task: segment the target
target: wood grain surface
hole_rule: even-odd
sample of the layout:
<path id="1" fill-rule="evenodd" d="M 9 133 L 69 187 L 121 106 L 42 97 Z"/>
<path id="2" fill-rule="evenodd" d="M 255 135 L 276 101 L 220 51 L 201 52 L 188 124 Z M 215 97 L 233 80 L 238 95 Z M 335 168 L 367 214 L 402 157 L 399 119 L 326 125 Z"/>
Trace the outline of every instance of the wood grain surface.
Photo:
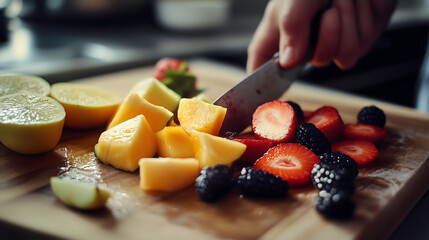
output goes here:
<path id="1" fill-rule="evenodd" d="M 218 203 L 208 204 L 200 201 L 193 186 L 176 193 L 146 193 L 140 190 L 138 172 L 130 173 L 115 169 L 98 161 L 93 152 L 94 145 L 103 129 L 80 131 L 65 129 L 61 141 L 54 150 L 43 154 L 29 156 L 17 154 L 0 145 L 0 224 L 8 225 L 53 237 L 76 239 L 269 239 L 383 239 L 389 236 L 429 187 L 429 115 L 417 112 L 412 109 L 308 85 L 298 81 L 294 83 L 282 98 L 297 102 L 306 110 L 313 110 L 323 105 L 331 105 L 337 107 L 345 123 L 355 123 L 357 113 L 363 106 L 374 104 L 386 111 L 388 136 L 380 146 L 380 153 L 376 161 L 362 168 L 356 180 L 357 191 L 354 196 L 357 207 L 354 218 L 347 221 L 329 221 L 317 214 L 312 204 L 317 192 L 310 186 L 292 189 L 288 197 L 280 200 L 260 200 L 241 197 L 235 190 Z M 65 206 L 55 198 L 49 186 L 50 176 L 68 176 L 83 181 L 101 184 L 112 190 L 113 195 L 104 209 L 88 212 L 75 210 Z M 192 61 L 191 68 L 198 78 L 199 87 L 206 89 L 205 94 L 214 99 L 241 80 L 246 75 L 242 71 L 226 66 L 204 61 Z M 98 86 L 125 96 L 135 82 L 152 74 L 152 68 L 141 68 L 80 80 L 76 82 Z"/>

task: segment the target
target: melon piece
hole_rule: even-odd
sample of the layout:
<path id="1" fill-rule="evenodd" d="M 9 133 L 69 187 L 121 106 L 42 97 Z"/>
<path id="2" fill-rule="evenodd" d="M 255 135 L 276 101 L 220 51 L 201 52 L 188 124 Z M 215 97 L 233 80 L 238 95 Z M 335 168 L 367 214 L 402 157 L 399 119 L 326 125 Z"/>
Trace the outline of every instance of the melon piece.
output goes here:
<path id="1" fill-rule="evenodd" d="M 194 131 L 190 134 L 195 156 L 195 158 L 199 160 L 200 166 L 201 169 L 207 166 L 211 166 L 215 165 L 220 164 L 231 166 L 234 161 L 238 159 L 242 156 L 246 149 L 246 145 L 240 142 L 228 139 L 222 137 L 216 136 L 201 132 Z"/>
<path id="2" fill-rule="evenodd" d="M 194 130 L 196 131 L 208 133 L 214 135 L 218 135 L 219 132 L 226 114 L 227 109 L 223 107 L 207 103 L 201 100 L 197 99 L 182 98 L 179 104 L 177 116 L 181 126 L 189 133 Z"/>
<path id="3" fill-rule="evenodd" d="M 156 132 L 164 128 L 173 116 L 172 112 L 163 107 L 154 105 L 136 93 L 132 91 L 125 99 L 120 106 L 118 110 L 109 124 L 107 130 L 118 124 L 134 117 L 140 114 L 143 114 L 154 132 Z"/>
<path id="4" fill-rule="evenodd" d="M 111 195 L 110 191 L 100 186 L 91 183 L 81 182 L 67 178 L 51 177 L 50 182 L 52 190 L 57 197 L 65 204 L 75 208 L 88 210 L 100 208 L 104 206 L 108 199 Z"/>
<path id="5" fill-rule="evenodd" d="M 191 98 L 196 99 L 198 99 L 204 102 L 211 104 L 213 104 L 213 101 L 207 96 L 203 93 L 201 93 Z"/>
<path id="6" fill-rule="evenodd" d="M 156 133 L 158 150 L 158 155 L 161 157 L 184 158 L 194 157 L 193 149 L 189 134 L 180 126 L 168 126 Z"/>
<path id="7" fill-rule="evenodd" d="M 139 160 L 140 171 L 140 186 L 143 191 L 159 191 L 172 192 L 181 190 L 193 184 L 200 173 L 199 163 L 197 159 L 193 158 L 143 158 Z"/>
<path id="8" fill-rule="evenodd" d="M 107 130 L 101 134 L 95 150 L 96 156 L 103 162 L 111 165 L 116 168 L 132 172 L 138 168 L 138 163 L 140 158 L 148 157 L 152 157 L 157 153 L 156 137 L 144 115 L 140 115 L 121 123 Z"/>
<path id="9" fill-rule="evenodd" d="M 160 81 L 153 77 L 151 77 L 141 80 L 135 84 L 131 90 L 131 92 L 135 92 L 141 97 L 145 99 L 149 102 L 155 105 L 164 107 L 165 108 L 172 112 L 176 112 L 181 96 L 166 86 Z"/>

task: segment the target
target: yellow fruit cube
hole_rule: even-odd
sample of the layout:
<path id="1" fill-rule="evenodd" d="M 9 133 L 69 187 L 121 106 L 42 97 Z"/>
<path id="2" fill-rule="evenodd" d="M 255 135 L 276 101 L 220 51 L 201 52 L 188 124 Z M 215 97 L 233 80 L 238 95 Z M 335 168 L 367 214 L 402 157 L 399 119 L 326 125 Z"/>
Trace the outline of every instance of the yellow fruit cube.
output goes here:
<path id="1" fill-rule="evenodd" d="M 195 155 L 195 158 L 199 160 L 200 168 L 203 168 L 207 166 L 211 166 L 219 164 L 227 165 L 231 165 L 235 160 L 239 159 L 246 149 L 246 145 L 240 142 L 216 136 L 201 132 L 193 131 L 190 136 L 191 136 L 191 142 L 192 142 Z"/>
<path id="2" fill-rule="evenodd" d="M 166 86 L 159 80 L 153 77 L 147 78 L 140 81 L 133 86 L 131 92 L 136 92 L 140 96 L 145 99 L 149 102 L 155 105 L 164 107 L 165 108 L 172 112 L 175 112 L 178 106 L 179 102 L 181 98 L 180 95 L 175 92 Z"/>
<path id="3" fill-rule="evenodd" d="M 156 133 L 158 149 L 158 155 L 161 157 L 184 158 L 194 157 L 193 149 L 189 134 L 180 126 L 168 126 Z"/>
<path id="4" fill-rule="evenodd" d="M 211 104 L 213 104 L 213 101 L 207 96 L 203 93 L 201 93 L 191 98 L 196 99 L 198 99 L 204 102 Z"/>
<path id="5" fill-rule="evenodd" d="M 181 126 L 189 133 L 194 130 L 207 133 L 214 135 L 218 135 L 219 132 L 226 114 L 226 108 L 219 106 L 207 103 L 197 99 L 182 98 L 180 101 L 177 115 Z"/>
<path id="6" fill-rule="evenodd" d="M 153 157 L 156 153 L 157 149 L 156 142 L 156 137 L 144 115 L 139 115 L 135 117 L 119 124 L 107 130 L 101 134 L 95 151 L 98 158 L 103 162 L 107 164 L 110 164 L 116 168 L 131 172 L 136 170 L 138 167 L 138 162 L 140 158 L 149 157 Z"/>
<path id="7" fill-rule="evenodd" d="M 139 161 L 140 171 L 140 186 L 143 191 L 159 191 L 172 192 L 181 190 L 193 184 L 200 173 L 198 160 L 194 158 L 143 158 Z"/>
<path id="8" fill-rule="evenodd" d="M 136 116 L 140 114 L 143 114 L 154 132 L 156 132 L 164 128 L 173 116 L 173 113 L 163 107 L 154 105 L 134 92 L 131 92 L 126 98 L 120 106 L 114 117 L 108 126 L 108 130 L 109 129 L 118 124 Z"/>

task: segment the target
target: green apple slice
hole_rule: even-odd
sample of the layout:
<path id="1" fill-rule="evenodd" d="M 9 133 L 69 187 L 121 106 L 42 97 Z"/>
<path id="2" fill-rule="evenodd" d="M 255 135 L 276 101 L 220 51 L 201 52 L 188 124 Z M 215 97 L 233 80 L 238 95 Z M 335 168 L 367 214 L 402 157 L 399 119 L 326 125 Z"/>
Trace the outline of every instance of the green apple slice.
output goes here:
<path id="1" fill-rule="evenodd" d="M 51 177 L 50 181 L 52 189 L 54 193 L 61 201 L 67 205 L 75 208 L 88 210 L 100 208 L 104 206 L 107 200 L 111 195 L 110 191 L 106 189 L 100 187 L 95 184 L 80 182 L 73 180 L 69 178 Z"/>

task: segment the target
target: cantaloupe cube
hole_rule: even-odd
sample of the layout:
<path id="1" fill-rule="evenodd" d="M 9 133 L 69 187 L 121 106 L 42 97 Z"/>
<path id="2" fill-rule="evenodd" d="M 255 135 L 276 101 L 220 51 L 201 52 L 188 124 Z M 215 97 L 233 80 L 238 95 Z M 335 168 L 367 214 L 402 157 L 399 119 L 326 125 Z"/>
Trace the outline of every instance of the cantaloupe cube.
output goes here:
<path id="1" fill-rule="evenodd" d="M 143 114 L 154 132 L 156 132 L 164 128 L 173 116 L 173 113 L 165 108 L 160 106 L 156 106 L 140 96 L 140 95 L 132 91 L 123 101 L 111 122 L 109 123 L 108 128 L 109 129 L 118 124 L 136 116 L 140 114 Z"/>
<path id="2" fill-rule="evenodd" d="M 189 133 L 194 130 L 207 133 L 214 135 L 218 135 L 224 119 L 226 114 L 226 108 L 219 106 L 207 103 L 197 99 L 182 98 L 180 101 L 177 115 L 181 126 Z"/>
<path id="3" fill-rule="evenodd" d="M 199 160 L 201 170 L 204 167 L 209 166 L 218 165 L 217 164 L 230 165 L 236 160 L 240 158 L 246 149 L 246 145 L 240 142 L 216 136 L 201 132 L 194 131 L 190 133 L 194 151 L 195 158 Z"/>
<path id="4" fill-rule="evenodd" d="M 163 107 L 174 113 L 177 109 L 181 96 L 166 86 L 161 82 L 157 78 L 151 77 L 141 80 L 133 86 L 131 92 L 136 92 L 141 97 L 145 99 L 149 102 L 155 105 Z"/>
<path id="5" fill-rule="evenodd" d="M 193 149 L 189 134 L 180 126 L 168 126 L 156 133 L 158 149 L 158 155 L 161 157 L 184 158 L 194 157 Z"/>
<path id="6" fill-rule="evenodd" d="M 149 191 L 161 191 L 172 192 L 181 190 L 193 184 L 196 178 L 199 176 L 200 172 L 198 160 L 194 158 L 143 158 L 139 161 L 140 171 L 140 186 L 142 190 Z"/>
<path id="7" fill-rule="evenodd" d="M 138 167 L 138 163 L 141 158 L 148 157 L 152 157 L 157 153 L 156 138 L 155 134 L 152 130 L 144 115 L 139 115 L 135 117 L 119 124 L 107 130 L 100 135 L 98 143 L 96 146 L 96 155 L 103 163 L 110 164 L 116 168 L 131 172 L 136 170 Z"/>
<path id="8" fill-rule="evenodd" d="M 191 98 L 196 99 L 198 99 L 204 102 L 211 104 L 213 104 L 213 101 L 207 96 L 203 93 L 201 93 Z"/>

